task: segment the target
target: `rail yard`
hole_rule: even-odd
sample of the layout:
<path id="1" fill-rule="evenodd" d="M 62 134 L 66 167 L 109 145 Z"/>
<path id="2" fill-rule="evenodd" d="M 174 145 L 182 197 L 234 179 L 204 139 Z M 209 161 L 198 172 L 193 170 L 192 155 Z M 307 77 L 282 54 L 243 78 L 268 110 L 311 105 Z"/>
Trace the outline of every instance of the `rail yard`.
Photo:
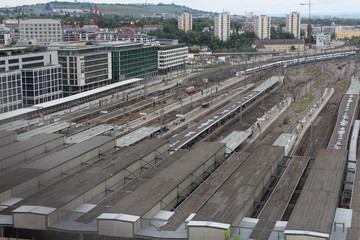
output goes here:
<path id="1" fill-rule="evenodd" d="M 252 66 L 225 67 L 207 72 L 186 75 L 166 81 L 149 82 L 145 79 L 131 79 L 121 84 L 110 85 L 87 93 L 17 111 L 0 117 L 0 237 L 17 237 L 25 239 L 219 239 L 284 239 L 288 240 L 309 239 L 359 239 L 359 175 L 357 171 L 359 124 L 358 104 L 360 91 L 360 55 L 355 50 L 262 63 Z"/>

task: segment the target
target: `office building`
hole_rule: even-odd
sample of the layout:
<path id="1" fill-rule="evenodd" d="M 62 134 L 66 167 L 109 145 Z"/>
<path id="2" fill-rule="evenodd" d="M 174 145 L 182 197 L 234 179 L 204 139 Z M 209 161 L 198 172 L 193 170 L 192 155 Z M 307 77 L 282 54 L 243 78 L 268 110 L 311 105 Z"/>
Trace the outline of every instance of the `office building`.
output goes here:
<path id="1" fill-rule="evenodd" d="M 262 16 L 258 16 L 255 20 L 255 24 L 254 29 L 255 27 L 255 33 L 259 39 L 270 39 L 270 37 L 271 17 L 263 15 Z"/>
<path id="2" fill-rule="evenodd" d="M 1 107 L 0 113 L 16 110 L 25 106 L 41 103 L 60 98 L 63 96 L 62 89 L 62 82 L 61 67 L 58 63 L 58 56 L 56 51 L 42 51 L 46 49 L 34 49 L 22 47 L 15 47 L 13 48 L 4 48 L 0 50 L 4 57 L 0 57 L 0 72 L 4 72 L 0 75 L 2 84 L 0 89 Z"/>
<path id="3" fill-rule="evenodd" d="M 20 31 L 20 38 L 23 39 L 35 39 L 39 42 L 45 43 L 52 42 L 57 42 L 62 41 L 62 32 L 60 20 L 46 19 L 28 19 L 24 20 L 20 20 L 20 25 L 19 23 Z"/>
<path id="4" fill-rule="evenodd" d="M 179 45 L 160 46 L 158 50 L 158 68 L 160 73 L 166 73 L 175 70 L 185 68 L 188 52 L 188 46 L 179 44 Z"/>
<path id="5" fill-rule="evenodd" d="M 323 33 L 316 33 L 316 46 L 329 46 L 331 41 L 331 34 L 326 32 L 321 32 Z"/>
<path id="6" fill-rule="evenodd" d="M 214 22 L 214 35 L 220 39 L 222 41 L 226 41 L 230 39 L 230 13 L 228 12 L 223 12 L 215 17 Z"/>
<path id="7" fill-rule="evenodd" d="M 58 50 L 59 62 L 62 66 L 63 76 L 63 86 L 64 96 L 67 96 L 93 89 L 111 83 L 112 75 L 111 53 L 103 47 L 96 46 L 88 47 L 85 46 L 80 48 L 75 46 L 73 47 L 67 47 Z"/>
<path id="8" fill-rule="evenodd" d="M 188 13 L 184 12 L 186 13 L 181 14 L 178 18 L 178 28 L 185 31 L 186 32 L 190 30 L 192 30 L 192 15 Z"/>
<path id="9" fill-rule="evenodd" d="M 100 44 L 101 46 L 105 46 L 107 51 L 111 52 L 112 64 L 112 78 L 113 82 L 118 82 L 127 79 L 137 77 L 153 76 L 157 74 L 158 66 L 158 48 L 155 46 L 145 46 L 140 43 L 109 42 Z"/>
<path id="10" fill-rule="evenodd" d="M 23 107 L 22 92 L 21 73 L 22 72 L 18 70 L 16 71 L 12 71 L 1 73 L 0 74 L 0 114 L 19 109 Z M 0 59 L 0 64 L 3 60 Z"/>
<path id="11" fill-rule="evenodd" d="M 24 107 L 42 103 L 49 101 L 55 100 L 63 97 L 62 82 L 62 72 L 61 65 L 57 64 L 58 65 L 47 66 L 39 68 L 25 69 L 22 70 L 22 83 L 23 99 Z"/>
<path id="12" fill-rule="evenodd" d="M 296 12 L 293 12 L 286 16 L 286 32 L 289 32 L 294 34 L 295 38 L 300 39 L 300 26 L 301 22 L 300 13 Z"/>

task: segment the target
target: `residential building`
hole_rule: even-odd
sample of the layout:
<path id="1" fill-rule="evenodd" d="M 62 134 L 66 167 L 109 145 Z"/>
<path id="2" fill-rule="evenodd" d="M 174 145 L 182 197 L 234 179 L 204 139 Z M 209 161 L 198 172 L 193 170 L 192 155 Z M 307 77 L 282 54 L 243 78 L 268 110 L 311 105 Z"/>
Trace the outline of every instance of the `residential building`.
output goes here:
<path id="1" fill-rule="evenodd" d="M 163 26 L 158 24 L 159 25 L 145 25 L 143 26 L 143 30 L 141 30 L 145 33 L 150 33 L 148 32 L 158 30 L 162 31 L 163 30 Z"/>
<path id="2" fill-rule="evenodd" d="M 220 14 L 216 16 L 215 15 L 214 24 L 214 35 L 220 39 L 222 41 L 228 41 L 230 38 L 230 13 L 228 12 L 224 12 Z"/>
<path id="3" fill-rule="evenodd" d="M 192 30 L 192 14 L 186 13 L 186 12 L 182 14 L 178 17 L 178 28 L 185 31 L 186 32 L 190 30 Z"/>
<path id="4" fill-rule="evenodd" d="M 58 65 L 52 65 L 39 68 L 35 68 L 25 69 L 22 70 L 22 80 L 23 102 L 25 107 L 50 101 L 58 99 L 63 97 L 62 70 L 61 65 L 57 64 Z"/>
<path id="5" fill-rule="evenodd" d="M 158 46 L 145 46 L 144 44 L 138 43 L 112 42 L 102 43 L 99 45 L 106 47 L 107 51 L 111 52 L 112 64 L 112 81 L 113 83 L 121 81 L 129 78 L 151 76 L 156 75 L 158 70 Z"/>
<path id="6" fill-rule="evenodd" d="M 288 52 L 293 50 L 298 51 L 304 51 L 304 48 L 305 44 L 303 40 L 295 39 L 271 39 L 273 40 L 268 39 L 264 39 L 262 40 L 256 40 L 252 45 L 253 48 L 260 52 L 269 52 L 273 51 L 278 52 Z"/>
<path id="7" fill-rule="evenodd" d="M 20 38 L 23 39 L 33 38 L 37 40 L 39 42 L 45 43 L 52 42 L 57 42 L 62 41 L 62 32 L 60 20 L 46 19 L 28 19 L 24 20 L 20 20 Z"/>
<path id="8" fill-rule="evenodd" d="M 259 16 L 255 19 L 255 23 L 254 30 L 255 28 L 255 33 L 259 39 L 270 39 L 270 37 L 271 17 L 263 15 Z"/>
<path id="9" fill-rule="evenodd" d="M 294 34 L 295 38 L 300 39 L 300 26 L 301 22 L 300 13 L 296 12 L 293 12 L 286 16 L 286 32 L 289 32 Z"/>
<path id="10" fill-rule="evenodd" d="M 321 32 L 323 33 L 316 33 L 316 46 L 329 46 L 331 41 L 331 33 Z"/>
<path id="11" fill-rule="evenodd" d="M 346 31 L 336 31 L 336 39 L 342 39 L 356 37 L 360 37 L 360 30 L 346 30 L 348 31 L 344 30 Z"/>
<path id="12" fill-rule="evenodd" d="M 160 46 L 158 49 L 158 68 L 160 73 L 165 73 L 179 69 L 184 68 L 187 60 L 188 50 L 188 46 L 179 44 L 180 45 L 176 45 Z"/>
<path id="13" fill-rule="evenodd" d="M 58 56 L 56 51 L 51 51 L 45 52 L 44 49 L 37 49 L 38 52 L 31 52 L 32 49 L 21 47 L 15 47 L 13 48 L 5 48 L 0 50 L 2 57 L 0 57 L 0 76 L 2 84 L 0 88 L 1 107 L 0 113 L 16 110 L 26 105 L 32 105 L 36 103 L 44 102 L 62 97 L 62 81 L 61 68 L 58 64 Z M 40 100 L 38 101 L 31 101 L 33 100 Z"/>
<path id="14" fill-rule="evenodd" d="M 17 70 L 17 71 L 2 72 L 0 69 L 0 82 L 0 114 L 19 109 L 23 108 L 22 92 L 22 88 L 21 71 Z M 0 59 L 0 63 L 5 60 Z"/>
<path id="15" fill-rule="evenodd" d="M 63 86 L 64 96 L 67 96 L 93 89 L 97 88 L 97 87 L 106 85 L 111 83 L 112 75 L 111 53 L 103 47 L 95 46 L 90 46 L 78 47 L 66 47 L 58 50 L 59 62 L 62 66 L 63 76 Z"/>
<path id="16" fill-rule="evenodd" d="M 11 32 L 6 30 L 0 30 L 0 46 L 3 46 L 11 44 L 12 40 Z"/>

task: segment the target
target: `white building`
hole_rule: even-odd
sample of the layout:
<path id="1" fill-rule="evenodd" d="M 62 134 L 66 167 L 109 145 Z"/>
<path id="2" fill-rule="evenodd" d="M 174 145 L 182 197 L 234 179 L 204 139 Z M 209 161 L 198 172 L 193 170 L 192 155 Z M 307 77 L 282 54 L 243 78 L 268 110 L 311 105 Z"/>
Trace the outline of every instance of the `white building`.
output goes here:
<path id="1" fill-rule="evenodd" d="M 22 86 L 23 94 L 23 100 L 24 106 L 29 106 L 43 103 L 49 101 L 55 100 L 63 97 L 62 70 L 62 66 L 58 64 L 56 65 L 51 65 L 39 68 L 35 68 L 25 69 L 22 70 L 22 76 L 23 88 Z"/>
<path id="2" fill-rule="evenodd" d="M 323 33 L 316 33 L 316 46 L 329 46 L 331 41 L 331 33 L 321 32 Z"/>
<path id="3" fill-rule="evenodd" d="M 158 50 L 158 66 L 159 72 L 164 73 L 165 73 L 178 69 L 184 68 L 187 60 L 188 52 L 188 46 L 184 45 L 170 45 L 168 46 L 160 46 Z"/>
<path id="4" fill-rule="evenodd" d="M 30 53 L 26 52 L 27 48 L 23 47 L 15 47 L 13 48 L 8 48 L 0 49 L 0 51 L 4 57 L 0 57 L 0 73 L 1 71 L 0 78 L 1 83 L 0 90 L 0 113 L 3 113 L 19 109 L 24 106 L 37 104 L 60 98 L 63 96 L 62 87 L 62 75 L 61 67 L 58 63 L 58 56 L 56 51 L 38 52 Z"/>
<path id="5" fill-rule="evenodd" d="M 45 43 L 52 42 L 58 42 L 62 41 L 62 32 L 60 20 L 46 19 L 28 19 L 26 20 L 20 20 L 20 38 L 23 39 L 35 39 L 39 42 Z"/>
<path id="6" fill-rule="evenodd" d="M 178 28 L 185 31 L 186 32 L 190 30 L 192 30 L 192 15 L 188 13 L 184 12 L 186 13 L 181 14 L 178 18 Z"/>
<path id="7" fill-rule="evenodd" d="M 222 41 L 226 41 L 230 39 L 230 13 L 228 12 L 224 12 L 215 17 L 214 22 L 214 35 L 220 39 Z"/>
<path id="8" fill-rule="evenodd" d="M 255 24 L 254 29 L 255 27 L 255 33 L 258 37 L 260 39 L 270 39 L 270 37 L 271 17 L 263 15 L 262 16 L 258 16 L 255 20 Z"/>
<path id="9" fill-rule="evenodd" d="M 300 13 L 296 12 L 293 12 L 286 16 L 286 32 L 289 32 L 294 34 L 295 38 L 300 39 L 300 26 L 301 22 Z"/>
<path id="10" fill-rule="evenodd" d="M 2 73 L 0 73 L 0 114 L 3 113 L 19 109 L 23 107 L 22 92 L 22 90 L 21 71 L 17 70 L 19 71 L 13 71 Z M 0 62 L 2 61 L 1 59 Z"/>

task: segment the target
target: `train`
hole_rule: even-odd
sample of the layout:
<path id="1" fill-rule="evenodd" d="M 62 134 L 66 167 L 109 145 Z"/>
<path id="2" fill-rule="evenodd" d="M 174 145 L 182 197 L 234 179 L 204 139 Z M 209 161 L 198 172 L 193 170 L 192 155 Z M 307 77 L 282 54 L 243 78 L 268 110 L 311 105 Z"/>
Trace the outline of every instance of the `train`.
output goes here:
<path id="1" fill-rule="evenodd" d="M 259 66 L 252 68 L 247 69 L 243 71 L 240 71 L 240 74 L 243 75 L 250 74 L 255 72 L 264 70 L 275 67 L 282 66 L 285 68 L 292 66 L 301 64 L 314 62 L 328 60 L 340 59 L 346 57 L 350 55 L 356 54 L 356 52 L 354 51 L 350 51 L 346 52 L 336 53 L 322 55 L 312 56 L 299 58 L 295 59 L 279 61 Z"/>
<path id="2" fill-rule="evenodd" d="M 341 202 L 340 203 L 340 207 L 345 208 L 350 208 L 351 206 L 351 200 L 353 189 L 353 184 L 355 180 L 356 165 L 358 140 L 360 127 L 360 120 L 356 120 L 354 123 L 350 140 L 348 155 L 347 172 L 346 170 L 345 182 L 342 194 Z"/>

